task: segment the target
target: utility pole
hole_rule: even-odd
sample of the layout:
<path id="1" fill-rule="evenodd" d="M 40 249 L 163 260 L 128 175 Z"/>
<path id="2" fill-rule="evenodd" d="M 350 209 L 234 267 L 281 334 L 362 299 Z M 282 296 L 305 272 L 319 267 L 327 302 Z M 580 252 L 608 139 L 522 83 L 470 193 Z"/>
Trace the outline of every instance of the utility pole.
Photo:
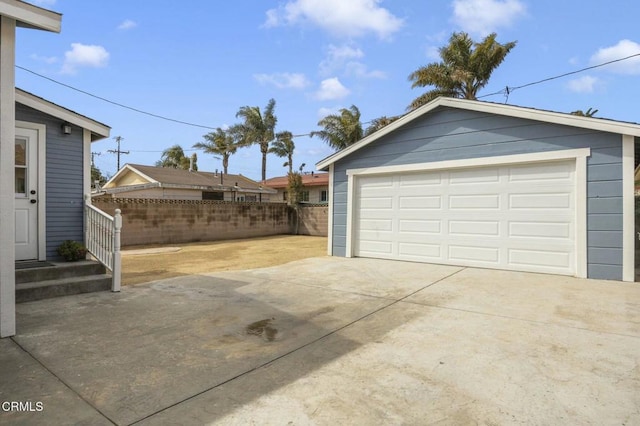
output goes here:
<path id="1" fill-rule="evenodd" d="M 95 163 L 94 158 L 95 156 L 99 156 L 103 153 L 99 152 L 91 152 L 91 163 L 92 167 L 95 167 Z"/>
<path id="2" fill-rule="evenodd" d="M 119 172 L 120 168 L 120 154 L 128 154 L 131 152 L 127 151 L 121 151 L 120 148 L 120 142 L 125 139 L 120 136 L 117 136 L 112 139 L 115 139 L 117 143 L 117 150 L 109 150 L 106 152 L 118 154 L 117 155 L 117 169 Z"/>

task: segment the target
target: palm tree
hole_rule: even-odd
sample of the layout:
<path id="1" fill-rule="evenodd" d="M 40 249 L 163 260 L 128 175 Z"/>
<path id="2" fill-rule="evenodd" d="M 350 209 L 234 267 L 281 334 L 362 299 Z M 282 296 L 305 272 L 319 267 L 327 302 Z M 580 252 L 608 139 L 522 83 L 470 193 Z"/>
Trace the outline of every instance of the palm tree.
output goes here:
<path id="1" fill-rule="evenodd" d="M 287 162 L 283 163 L 283 167 L 289 167 L 289 174 L 293 173 L 293 154 L 295 146 L 292 133 L 288 131 L 283 131 L 276 134 L 276 139 L 272 143 L 269 152 L 274 154 L 282 158 L 287 156 Z"/>
<path id="2" fill-rule="evenodd" d="M 197 157 L 194 153 L 191 157 L 186 157 L 183 149 L 180 145 L 176 144 L 164 150 L 161 156 L 161 160 L 156 162 L 156 167 L 161 167 L 174 168 L 188 170 L 191 166 L 191 161 L 193 158 L 193 170 L 197 170 Z"/>
<path id="3" fill-rule="evenodd" d="M 415 99 L 407 109 L 412 110 L 417 108 L 440 96 L 470 99 L 476 100 L 478 91 L 487 84 L 492 73 L 503 61 L 512 48 L 516 46 L 516 41 L 501 44 L 496 41 L 497 34 L 493 33 L 484 38 L 481 42 L 477 43 L 472 40 L 466 32 L 454 33 L 450 37 L 448 45 L 439 49 L 439 54 L 442 60 L 441 62 L 434 62 L 420 68 L 409 75 L 409 79 L 412 83 L 412 88 L 419 87 L 433 86 L 434 88 Z"/>
<path id="4" fill-rule="evenodd" d="M 587 117 L 592 117 L 599 111 L 596 109 L 594 110 L 590 107 L 586 112 L 581 110 L 577 110 L 570 113 L 573 115 Z"/>
<path id="5" fill-rule="evenodd" d="M 277 118 L 274 113 L 275 105 L 275 100 L 271 98 L 262 113 L 259 107 L 242 106 L 236 114 L 236 117 L 242 118 L 243 122 L 233 127 L 238 136 L 238 141 L 240 145 L 245 146 L 256 144 L 260 145 L 260 150 L 262 154 L 262 181 L 266 180 L 266 160 L 270 142 L 274 139 L 275 127 L 277 122 Z"/>
<path id="6" fill-rule="evenodd" d="M 340 109 L 339 114 L 332 114 L 327 116 L 318 122 L 318 126 L 324 127 L 324 130 L 310 132 L 311 137 L 318 136 L 326 142 L 333 148 L 338 150 L 343 149 L 355 143 L 363 137 L 363 132 L 362 125 L 360 121 L 360 111 L 354 104 L 348 109 L 344 108 Z"/>
<path id="7" fill-rule="evenodd" d="M 213 132 L 203 135 L 205 142 L 199 142 L 193 145 L 193 148 L 200 149 L 205 153 L 221 157 L 223 166 L 224 174 L 228 174 L 228 167 L 229 157 L 237 151 L 238 145 L 234 139 L 233 135 L 229 131 L 225 131 L 219 127 Z"/>
<path id="8" fill-rule="evenodd" d="M 394 116 L 390 117 L 382 116 L 372 120 L 369 125 L 365 131 L 364 135 L 367 136 L 381 129 L 395 121 L 401 117 L 399 116 Z"/>

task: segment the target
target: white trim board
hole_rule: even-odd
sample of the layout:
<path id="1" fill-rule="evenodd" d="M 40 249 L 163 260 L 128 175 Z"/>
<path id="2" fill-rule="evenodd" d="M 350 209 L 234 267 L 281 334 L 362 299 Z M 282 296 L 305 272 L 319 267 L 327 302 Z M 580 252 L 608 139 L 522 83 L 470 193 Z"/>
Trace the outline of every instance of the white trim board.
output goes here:
<path id="1" fill-rule="evenodd" d="M 30 4 L 23 1 L 11 0 L 3 0 L 0 4 L 0 15 L 15 19 L 18 27 L 30 28 L 44 30 L 59 33 L 61 30 L 61 23 L 62 15 L 59 13 Z"/>
<path id="2" fill-rule="evenodd" d="M 575 212 L 576 216 L 575 229 L 575 265 L 575 275 L 580 278 L 587 278 L 587 163 L 586 159 L 590 154 L 590 148 L 577 149 L 502 156 L 455 160 L 425 163 L 355 169 L 350 169 L 346 171 L 348 177 L 346 243 L 345 258 L 353 257 L 354 206 L 356 205 L 355 192 L 357 178 L 365 176 L 388 174 L 396 174 L 436 170 L 501 166 L 512 164 L 536 163 L 553 161 L 576 160 L 575 175 Z"/>
<path id="3" fill-rule="evenodd" d="M 631 135 L 640 137 L 640 124 L 631 123 L 588 117 L 583 117 L 569 114 L 501 104 L 461 99 L 440 97 L 409 113 L 380 130 L 350 146 L 316 163 L 316 169 L 325 170 L 328 166 L 392 132 L 399 128 L 439 107 L 447 107 L 513 117 L 555 124 L 582 128 L 610 133 Z"/>
<path id="4" fill-rule="evenodd" d="M 38 260 L 46 260 L 46 165 L 47 161 L 46 156 L 46 127 L 44 124 L 21 121 L 16 120 L 16 128 L 35 130 L 38 135 L 38 192 L 37 196 L 38 202 Z"/>
<path id="5" fill-rule="evenodd" d="M 409 164 L 356 169 L 348 169 L 346 172 L 347 176 L 358 175 L 381 174 L 391 174 L 418 171 L 489 166 L 496 165 L 515 164 L 522 163 L 548 161 L 554 161 L 566 159 L 583 158 L 590 156 L 590 148 L 581 148 L 577 149 L 552 151 L 489 157 L 478 157 L 469 159 L 453 160 L 423 163 Z"/>
<path id="6" fill-rule="evenodd" d="M 335 197 L 334 190 L 334 166 L 332 163 L 329 167 L 329 171 L 328 194 L 329 198 L 328 203 L 328 216 L 327 253 L 328 257 L 333 255 L 333 223 L 334 201 Z"/>
<path id="7" fill-rule="evenodd" d="M 92 132 L 92 141 L 94 141 L 109 137 L 110 133 L 110 127 L 89 118 L 81 115 L 20 89 L 16 88 L 15 93 L 15 98 L 16 102 L 75 125 Z"/>
<path id="8" fill-rule="evenodd" d="M 623 178 L 622 182 L 623 188 L 623 263 L 623 272 L 622 281 L 635 282 L 635 207 L 634 184 L 634 178 L 635 172 L 634 168 L 635 158 L 635 138 L 630 135 L 622 135 L 622 147 L 623 153 L 622 158 Z"/>

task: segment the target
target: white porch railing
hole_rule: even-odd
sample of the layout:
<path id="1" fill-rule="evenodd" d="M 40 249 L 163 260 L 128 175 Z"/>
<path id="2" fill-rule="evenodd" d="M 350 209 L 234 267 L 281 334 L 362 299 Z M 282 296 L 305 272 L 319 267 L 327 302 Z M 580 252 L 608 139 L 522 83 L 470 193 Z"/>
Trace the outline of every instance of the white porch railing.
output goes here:
<path id="1" fill-rule="evenodd" d="M 91 198 L 88 196 L 85 203 L 86 233 L 85 244 L 88 252 L 107 268 L 112 272 L 112 292 L 119 292 L 121 285 L 121 253 L 120 236 L 122 225 L 121 209 L 116 209 L 113 217 L 105 213 L 91 204 Z"/>

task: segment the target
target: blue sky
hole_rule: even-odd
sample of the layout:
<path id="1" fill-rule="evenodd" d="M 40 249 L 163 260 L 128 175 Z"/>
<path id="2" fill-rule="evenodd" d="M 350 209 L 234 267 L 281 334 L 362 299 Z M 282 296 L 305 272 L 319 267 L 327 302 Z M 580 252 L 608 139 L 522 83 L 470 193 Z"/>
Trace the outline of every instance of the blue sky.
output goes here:
<path id="1" fill-rule="evenodd" d="M 423 89 L 412 89 L 407 77 L 416 68 L 438 59 L 436 50 L 445 44 L 453 31 L 467 31 L 476 41 L 491 32 L 497 32 L 499 42 L 517 41 L 517 45 L 494 74 L 480 96 L 640 53 L 639 3 L 634 0 L 554 0 L 339 0 L 227 1 L 35 0 L 31 2 L 63 14 L 61 34 L 18 29 L 16 59 L 17 65 L 60 82 L 137 109 L 181 121 L 214 128 L 236 124 L 235 112 L 243 105 L 264 107 L 270 98 L 276 99 L 277 131 L 288 130 L 297 135 L 318 130 L 317 123 L 323 116 L 354 104 L 361 110 L 363 122 L 385 115 L 399 115 Z M 640 123 L 640 56 L 635 58 L 513 91 L 507 99 L 502 93 L 482 100 L 565 112 L 592 107 L 600 111 L 595 116 Z M 89 97 L 17 68 L 16 86 L 111 126 L 111 135 L 124 137 L 121 148 L 131 153 L 120 158 L 122 163 L 155 164 L 163 150 L 177 143 L 189 151 L 209 129 L 157 119 Z M 297 137 L 294 165 L 306 164 L 305 171 L 312 171 L 316 162 L 334 152 L 319 138 Z M 258 147 L 240 149 L 230 160 L 229 172 L 260 179 L 260 155 Z M 116 170 L 116 157 L 106 151 L 117 147 L 113 138 L 92 144 L 97 167 L 111 176 Z M 222 168 L 220 160 L 198 151 L 199 170 L 211 171 Z M 284 160 L 269 154 L 267 177 L 285 175 Z"/>

